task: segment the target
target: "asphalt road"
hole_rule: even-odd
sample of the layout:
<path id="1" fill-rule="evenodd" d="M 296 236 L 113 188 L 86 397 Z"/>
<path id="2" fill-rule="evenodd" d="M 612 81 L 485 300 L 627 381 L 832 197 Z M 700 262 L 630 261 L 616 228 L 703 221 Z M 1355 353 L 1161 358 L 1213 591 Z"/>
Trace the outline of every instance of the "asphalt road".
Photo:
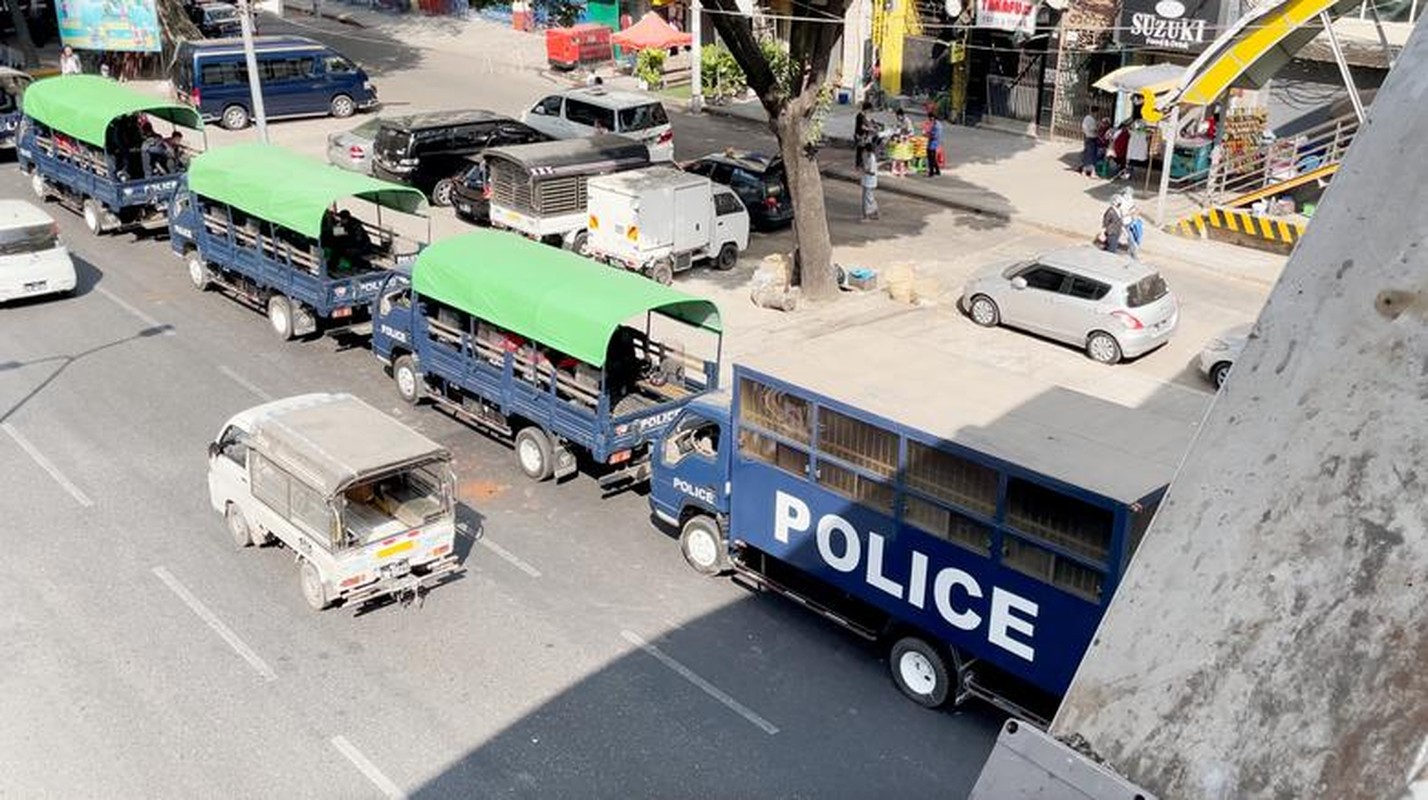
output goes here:
<path id="1" fill-rule="evenodd" d="M 536 486 L 518 475 L 508 449 L 428 408 L 406 409 L 368 351 L 330 339 L 281 344 L 261 316 L 217 293 L 196 293 L 165 242 L 90 236 L 75 215 L 50 204 L 83 274 L 77 297 L 8 307 L 0 311 L 0 506 L 8 557 L 0 565 L 0 624 L 9 664 L 0 673 L 7 723 L 0 727 L 0 796 L 383 796 L 783 796 L 956 795 L 970 787 L 994 736 L 998 717 L 986 709 L 931 714 L 899 699 L 878 653 L 792 604 L 698 577 L 683 564 L 673 539 L 651 524 L 644 498 L 632 493 L 603 498 L 590 478 Z M 311 613 L 301 599 L 292 555 L 277 547 L 237 551 L 207 503 L 204 447 L 231 413 L 271 397 L 321 390 L 352 391 L 454 449 L 461 486 L 466 576 L 433 592 L 422 609 L 391 606 L 357 617 L 347 610 Z M 13 166 L 0 166 L 0 197 L 24 197 L 27 186 Z"/>

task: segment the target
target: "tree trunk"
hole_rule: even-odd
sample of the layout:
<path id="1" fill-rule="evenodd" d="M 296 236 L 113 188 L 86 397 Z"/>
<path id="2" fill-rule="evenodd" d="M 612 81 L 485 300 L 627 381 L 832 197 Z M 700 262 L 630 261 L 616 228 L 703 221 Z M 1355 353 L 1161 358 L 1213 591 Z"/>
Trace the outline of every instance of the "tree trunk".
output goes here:
<path id="1" fill-rule="evenodd" d="M 777 137 L 787 176 L 794 212 L 793 226 L 797 248 L 797 280 L 805 297 L 814 301 L 831 299 L 837 295 L 836 269 L 832 261 L 832 249 L 821 177 L 815 150 L 804 145 L 806 117 L 796 111 L 796 104 L 784 104 L 777 116 L 771 116 L 770 126 Z"/>
<path id="2" fill-rule="evenodd" d="M 24 59 L 24 67 L 31 68 L 38 66 L 39 60 L 37 49 L 32 37 L 24 10 L 18 0 L 10 0 L 9 9 L 14 29 L 14 40 L 18 43 Z"/>

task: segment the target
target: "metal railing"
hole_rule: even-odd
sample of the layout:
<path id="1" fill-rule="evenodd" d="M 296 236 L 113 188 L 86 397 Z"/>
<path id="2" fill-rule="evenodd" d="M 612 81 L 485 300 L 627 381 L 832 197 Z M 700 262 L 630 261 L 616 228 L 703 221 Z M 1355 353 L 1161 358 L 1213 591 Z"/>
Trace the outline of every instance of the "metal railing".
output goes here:
<path id="1" fill-rule="evenodd" d="M 1223 157 L 1217 165 L 1171 180 L 1171 188 L 1203 207 L 1222 205 L 1239 197 L 1341 161 L 1360 129 L 1356 116 L 1348 115 L 1306 130 L 1298 134 L 1270 142 L 1250 152 Z"/>

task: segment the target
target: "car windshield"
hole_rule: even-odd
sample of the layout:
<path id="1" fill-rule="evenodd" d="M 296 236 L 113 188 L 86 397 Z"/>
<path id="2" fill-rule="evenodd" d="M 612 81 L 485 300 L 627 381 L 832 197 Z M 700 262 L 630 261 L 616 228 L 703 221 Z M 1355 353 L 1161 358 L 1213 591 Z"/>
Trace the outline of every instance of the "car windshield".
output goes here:
<path id="1" fill-rule="evenodd" d="M 220 22 L 237 20 L 237 11 L 233 8 L 210 8 L 205 10 L 207 18 L 212 22 Z"/>
<path id="2" fill-rule="evenodd" d="M 1133 308 L 1145 306 L 1160 300 L 1168 294 L 1168 286 L 1162 277 L 1156 272 L 1127 287 L 1127 305 Z"/>
<path id="3" fill-rule="evenodd" d="M 619 113 L 620 132 L 626 132 L 640 131 L 668 124 L 668 118 L 662 105 L 658 103 L 649 104 L 621 109 Z"/>
<path id="4" fill-rule="evenodd" d="M 5 229 L 0 229 L 0 255 L 14 255 L 40 252 L 52 249 L 58 245 L 58 231 L 52 222 Z"/>

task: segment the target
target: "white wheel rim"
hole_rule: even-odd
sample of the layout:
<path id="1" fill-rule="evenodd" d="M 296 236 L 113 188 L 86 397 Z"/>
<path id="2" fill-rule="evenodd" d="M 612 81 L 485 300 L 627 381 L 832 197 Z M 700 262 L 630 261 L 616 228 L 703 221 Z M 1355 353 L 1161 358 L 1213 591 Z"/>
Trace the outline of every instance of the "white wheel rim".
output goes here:
<path id="1" fill-rule="evenodd" d="M 710 567 L 717 562 L 717 545 L 714 537 L 706 530 L 702 528 L 696 528 L 691 531 L 687 541 L 687 552 L 692 561 L 702 567 Z"/>
<path id="2" fill-rule="evenodd" d="M 899 660 L 898 667 L 900 679 L 910 689 L 919 695 L 928 696 L 932 695 L 937 685 L 937 677 L 931 661 L 921 653 L 916 651 L 910 651 L 903 654 Z"/>
<path id="3" fill-rule="evenodd" d="M 415 390 L 416 382 L 414 373 L 410 369 L 402 368 L 397 371 L 397 382 L 400 393 L 405 397 L 411 397 L 415 395 Z"/>
<path id="4" fill-rule="evenodd" d="M 990 302 L 983 299 L 979 299 L 973 302 L 972 310 L 973 319 L 980 324 L 985 325 L 990 325 L 994 315 L 993 315 Z"/>
<path id="5" fill-rule="evenodd" d="M 225 113 L 224 118 L 225 125 L 231 129 L 240 128 L 245 121 L 245 114 L 241 110 L 234 108 Z"/>
<path id="6" fill-rule="evenodd" d="M 540 474 L 542 466 L 542 457 L 536 442 L 528 438 L 521 441 L 519 448 L 519 458 L 522 466 L 529 474 Z"/>
<path id="7" fill-rule="evenodd" d="M 92 231 L 97 231 L 99 227 L 98 213 L 92 205 L 84 207 L 84 216 L 87 227 Z"/>
<path id="8" fill-rule="evenodd" d="M 435 198 L 438 205 L 451 205 L 452 186 L 448 182 L 444 182 L 437 185 L 434 192 Z"/>
<path id="9" fill-rule="evenodd" d="M 340 97 L 335 102 L 335 111 L 337 116 L 346 116 L 350 114 L 353 109 L 352 101 L 348 98 L 344 97 Z"/>
<path id="10" fill-rule="evenodd" d="M 280 305 L 276 305 L 272 308 L 271 315 L 271 320 L 274 330 L 281 335 L 286 333 L 288 327 L 286 310 Z"/>
<path id="11" fill-rule="evenodd" d="M 189 266 L 191 278 L 195 286 L 201 286 L 203 282 L 202 266 L 196 259 L 192 259 Z"/>
<path id="12" fill-rule="evenodd" d="M 1103 362 L 1108 362 L 1114 359 L 1115 347 L 1113 342 L 1107 336 L 1096 336 L 1091 343 L 1091 352 L 1094 359 Z"/>
<path id="13" fill-rule="evenodd" d="M 321 600 L 321 589 L 320 582 L 315 570 L 310 567 L 305 567 L 302 571 L 302 584 L 304 593 L 310 604 L 316 606 Z"/>

